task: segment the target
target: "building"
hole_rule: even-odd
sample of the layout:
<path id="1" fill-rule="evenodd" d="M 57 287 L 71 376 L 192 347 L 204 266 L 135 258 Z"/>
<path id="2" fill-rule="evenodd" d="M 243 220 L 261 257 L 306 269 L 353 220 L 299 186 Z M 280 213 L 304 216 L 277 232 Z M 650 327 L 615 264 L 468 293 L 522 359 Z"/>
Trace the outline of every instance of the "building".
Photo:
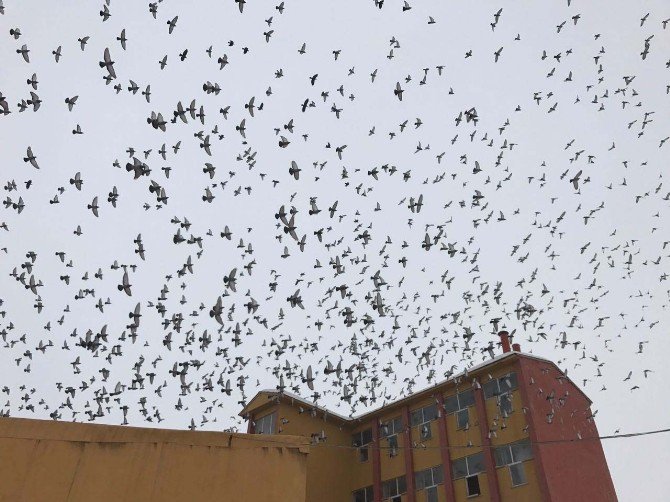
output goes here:
<path id="1" fill-rule="evenodd" d="M 249 433 L 302 436 L 312 444 L 306 466 L 306 501 L 400 502 L 491 501 L 513 502 L 617 501 L 616 495 L 587 396 L 551 361 L 521 352 L 517 343 L 511 349 L 508 332 L 500 332 L 502 354 L 451 379 L 353 419 L 338 415 L 287 392 L 260 391 L 239 414 L 248 419 Z"/>
<path id="2" fill-rule="evenodd" d="M 0 417 L 0 502 L 29 501 L 228 501 L 347 502 L 510 501 L 595 502 L 617 500 L 588 399 L 551 361 L 520 352 L 518 344 L 511 349 L 506 331 L 500 334 L 503 353 L 449 380 L 355 418 L 343 417 L 286 392 L 260 391 L 241 412 L 253 434 L 153 429 Z"/>

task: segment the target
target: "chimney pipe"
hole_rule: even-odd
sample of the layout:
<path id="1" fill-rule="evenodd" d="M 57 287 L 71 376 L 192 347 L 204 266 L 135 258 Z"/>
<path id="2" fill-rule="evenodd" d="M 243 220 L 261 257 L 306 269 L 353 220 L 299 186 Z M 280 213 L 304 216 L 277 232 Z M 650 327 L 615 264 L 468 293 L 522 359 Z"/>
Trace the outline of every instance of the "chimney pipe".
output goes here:
<path id="1" fill-rule="evenodd" d="M 513 351 L 520 352 L 521 352 L 520 344 L 519 343 L 515 343 L 511 345 L 513 346 L 512 347 Z"/>
<path id="2" fill-rule="evenodd" d="M 503 353 L 507 353 L 510 352 L 511 348 L 510 349 L 509 333 L 506 331 L 501 331 L 497 334 L 500 338 L 501 345 L 502 347 Z"/>

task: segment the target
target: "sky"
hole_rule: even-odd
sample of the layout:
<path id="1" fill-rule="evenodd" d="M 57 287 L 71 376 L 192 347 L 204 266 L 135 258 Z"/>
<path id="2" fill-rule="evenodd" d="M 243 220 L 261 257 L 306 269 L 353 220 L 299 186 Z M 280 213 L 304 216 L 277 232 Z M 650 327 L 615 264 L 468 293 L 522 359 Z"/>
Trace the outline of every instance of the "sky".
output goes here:
<path id="1" fill-rule="evenodd" d="M 236 413 L 259 390 L 280 385 L 310 399 L 313 392 L 302 379 L 311 365 L 319 404 L 354 416 L 481 362 L 500 351 L 490 320 L 499 318 L 523 350 L 555 361 L 591 398 L 602 436 L 668 428 L 667 385 L 668 284 L 670 187 L 665 180 L 669 142 L 670 7 L 666 2 L 410 2 L 386 1 L 380 10 L 373 1 L 311 2 L 247 2 L 241 14 L 235 1 L 159 2 L 154 19 L 147 2 L 110 1 L 108 20 L 100 15 L 104 2 L 5 1 L 0 21 L 0 91 L 10 113 L 0 116 L 0 154 L 4 203 L 0 207 L 0 364 L 4 367 L 0 409 L 14 416 L 122 424 L 142 426 L 220 430 L 245 426 Z M 667 500 L 662 469 L 670 460 L 668 435 L 604 440 L 603 445 L 620 500 Z M 130 148 L 149 171 L 136 179 L 126 169 Z M 194 99 L 203 116 L 172 120 L 179 101 L 186 110 Z M 275 215 L 295 208 L 295 240 Z M 322 373 L 327 361 L 351 370 L 343 379 Z M 108 47 L 117 78 L 106 83 L 107 70 L 99 65 Z M 103 331 L 107 333 L 92 350 L 77 342 Z M 141 315 L 132 340 L 129 315 L 139 302 Z M 165 132 L 146 122 L 153 112 L 165 117 Z M 221 324 L 208 314 L 220 298 L 223 309 Z M 188 361 L 183 384 L 169 370 Z M 119 291 L 126 265 L 132 295 Z M 222 281 L 236 268 L 236 292 Z M 286 301 L 298 290 L 304 309 Z M 149 189 L 157 184 L 165 190 L 166 202 Z M 114 186 L 119 194 L 115 208 L 107 199 Z M 39 169 L 24 160 L 30 146 Z M 77 172 L 83 181 L 80 191 L 70 181 Z M 252 297 L 259 305 L 253 314 L 245 306 Z M 218 84 L 218 93 L 203 90 L 205 83 Z M 70 112 L 64 99 L 79 96 Z M 211 156 L 200 146 L 209 135 Z M 88 208 L 98 196 L 98 217 Z M 35 112 L 30 90 L 42 101 Z M 136 252 L 139 233 L 146 258 Z M 254 96 L 254 117 L 245 107 Z M 126 50 L 117 39 L 125 28 Z M 29 63 L 18 52 L 26 43 Z M 229 397 L 220 387 L 231 379 Z M 347 307 L 354 322 L 344 324 Z M 173 242 L 178 229 L 185 242 Z M 150 102 L 141 94 L 150 85 Z M 232 239 L 220 236 L 227 225 Z M 244 118 L 246 139 L 238 130 Z M 393 92 L 400 83 L 402 100 Z"/>

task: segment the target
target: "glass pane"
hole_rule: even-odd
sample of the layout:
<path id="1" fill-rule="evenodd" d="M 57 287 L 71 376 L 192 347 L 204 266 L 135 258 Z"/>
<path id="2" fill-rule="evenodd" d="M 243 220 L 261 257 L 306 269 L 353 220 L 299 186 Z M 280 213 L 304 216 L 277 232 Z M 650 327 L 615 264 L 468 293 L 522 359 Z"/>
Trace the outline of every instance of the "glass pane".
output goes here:
<path id="1" fill-rule="evenodd" d="M 420 409 L 411 412 L 410 417 L 411 426 L 415 426 L 423 422 L 422 417 L 422 410 Z"/>
<path id="2" fill-rule="evenodd" d="M 420 436 L 421 440 L 426 440 L 432 438 L 431 423 L 428 422 L 420 426 Z"/>
<path id="3" fill-rule="evenodd" d="M 425 422 L 431 421 L 436 419 L 437 417 L 437 405 L 435 404 L 431 404 L 431 405 L 424 407 L 423 411 L 424 421 Z"/>
<path id="4" fill-rule="evenodd" d="M 432 472 L 433 484 L 437 485 L 438 484 L 442 484 L 444 480 L 444 470 L 442 465 L 440 465 L 432 468 Z"/>
<path id="5" fill-rule="evenodd" d="M 470 475 L 473 475 L 485 471 L 484 456 L 483 451 L 478 453 L 474 454 L 467 457 L 468 471 Z"/>
<path id="6" fill-rule="evenodd" d="M 425 471 L 415 472 L 415 488 L 416 490 L 420 490 L 424 489 L 425 485 L 424 481 L 425 477 L 424 475 Z"/>
<path id="7" fill-rule="evenodd" d="M 438 502 L 438 500 L 437 487 L 433 486 L 434 487 L 427 488 L 425 492 L 425 498 L 426 502 Z"/>
<path id="8" fill-rule="evenodd" d="M 364 462 L 368 460 L 368 449 L 366 448 L 360 448 L 359 451 L 359 460 L 360 462 Z"/>
<path id="9" fill-rule="evenodd" d="M 467 495 L 470 496 L 480 495 L 480 489 L 478 476 L 471 476 L 466 478 L 467 488 Z"/>
<path id="10" fill-rule="evenodd" d="M 508 374 L 506 380 L 508 381 L 503 384 L 501 381 L 501 389 L 506 390 L 514 390 L 518 388 L 517 374 L 514 372 L 510 372 L 512 373 Z"/>
<path id="11" fill-rule="evenodd" d="M 469 421 L 469 412 L 467 408 L 462 410 L 461 410 L 456 414 L 457 424 L 457 429 L 462 429 L 466 427 Z"/>
<path id="12" fill-rule="evenodd" d="M 445 412 L 448 414 L 452 413 L 458 410 L 459 408 L 458 399 L 456 395 L 455 395 L 445 398 L 444 403 Z"/>
<path id="13" fill-rule="evenodd" d="M 390 427 L 388 423 L 383 423 L 385 424 L 381 424 L 379 429 L 380 437 L 383 438 L 389 435 L 390 433 Z"/>
<path id="14" fill-rule="evenodd" d="M 388 439 L 388 444 L 389 448 L 398 448 L 398 436 L 394 434 L 395 435 L 389 436 L 388 435 L 387 441 Z"/>
<path id="15" fill-rule="evenodd" d="M 473 406 L 475 402 L 474 397 L 474 391 L 470 389 L 462 392 L 458 394 L 458 397 L 460 408 L 467 408 L 465 407 Z"/>
<path id="16" fill-rule="evenodd" d="M 404 475 L 397 478 L 397 483 L 398 489 L 397 494 L 402 494 L 406 492 L 406 479 Z"/>
<path id="17" fill-rule="evenodd" d="M 467 462 L 465 457 L 452 461 L 452 465 L 453 477 L 455 479 L 459 479 L 463 477 L 467 476 L 468 472 L 467 471 Z"/>
<path id="18" fill-rule="evenodd" d="M 362 445 L 368 444 L 372 442 L 372 429 L 368 429 L 362 432 Z"/>
<path id="19" fill-rule="evenodd" d="M 508 416 L 513 412 L 512 403 L 512 399 L 511 395 L 507 394 L 500 395 L 500 408 L 502 416 Z"/>
<path id="20" fill-rule="evenodd" d="M 392 422 L 392 433 L 397 434 L 401 432 L 402 432 L 403 427 L 402 426 L 402 421 L 401 417 L 396 417 Z"/>
<path id="21" fill-rule="evenodd" d="M 527 482 L 525 472 L 524 465 L 521 463 L 517 463 L 509 466 L 512 482 L 512 486 L 516 486 L 524 484 Z"/>
<path id="22" fill-rule="evenodd" d="M 373 502 L 374 498 L 374 491 L 373 486 L 368 486 L 365 490 L 366 498 L 366 502 Z"/>
<path id="23" fill-rule="evenodd" d="M 494 457 L 497 468 L 502 466 L 507 465 L 512 462 L 511 452 L 509 446 L 505 445 L 507 446 L 498 447 L 494 449 Z"/>
<path id="24" fill-rule="evenodd" d="M 388 499 L 390 496 L 390 490 L 391 486 L 390 485 L 390 481 L 387 481 L 382 484 L 382 499 Z"/>
<path id="25" fill-rule="evenodd" d="M 364 489 L 362 489 L 354 492 L 353 493 L 353 502 L 366 502 Z"/>
<path id="26" fill-rule="evenodd" d="M 483 390 L 485 399 L 492 397 L 498 394 L 498 379 L 494 379 L 490 380 L 482 385 Z"/>
<path id="27" fill-rule="evenodd" d="M 511 447 L 513 460 L 516 462 L 523 461 L 533 458 L 532 452 L 532 448 L 529 441 L 526 440 L 512 444 Z"/>

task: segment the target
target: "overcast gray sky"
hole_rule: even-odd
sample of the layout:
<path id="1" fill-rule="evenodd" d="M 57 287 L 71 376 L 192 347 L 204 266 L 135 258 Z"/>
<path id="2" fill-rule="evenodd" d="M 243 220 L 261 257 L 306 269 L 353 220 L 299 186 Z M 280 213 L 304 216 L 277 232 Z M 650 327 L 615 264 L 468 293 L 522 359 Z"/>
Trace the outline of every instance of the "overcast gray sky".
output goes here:
<path id="1" fill-rule="evenodd" d="M 156 373 L 155 382 L 112 398 L 98 423 L 122 423 L 121 404 L 129 407 L 128 420 L 132 425 L 186 428 L 193 418 L 198 427 L 217 430 L 235 425 L 242 397 L 235 379 L 246 376 L 245 396 L 278 385 L 276 366 L 296 365 L 296 374 L 281 372 L 297 393 L 310 396 L 299 374 L 312 364 L 321 404 L 351 414 L 336 377 L 321 374 L 326 361 L 359 364 L 355 400 L 364 395 L 372 407 L 443 378 L 453 364 L 458 371 L 489 357 L 482 349 L 495 340 L 489 321 L 499 316 L 525 350 L 556 361 L 592 399 L 602 435 L 668 428 L 666 343 L 668 330 L 669 186 L 666 182 L 670 51 L 667 2 L 415 2 L 403 13 L 402 2 L 386 0 L 381 11 L 370 1 L 315 2 L 287 0 L 281 14 L 271 2 L 249 1 L 241 15 L 234 1 L 160 2 L 155 20 L 146 2 L 111 1 L 108 21 L 99 16 L 104 2 L 4 1 L 5 13 L 0 16 L 0 90 L 12 113 L 0 118 L 0 159 L 5 187 L 0 217 L 9 230 L 0 230 L 0 281 L 3 383 L 2 409 L 16 416 L 47 418 L 56 409 L 64 421 L 75 418 L 58 383 L 78 389 L 70 401 L 77 420 L 88 420 L 97 393 L 132 384 L 138 360 L 141 374 Z M 620 500 L 667 500 L 663 469 L 670 461 L 667 434 L 603 442 Z M 280 206 L 295 206 L 298 237 L 307 236 L 303 253 L 274 217 Z M 223 297 L 224 329 L 207 314 L 226 289 L 222 279 L 235 267 L 238 271 L 237 291 Z M 186 109 L 193 98 L 205 110 L 205 121 L 169 122 L 180 100 Z M 168 373 L 175 362 L 200 361 L 201 369 L 189 368 L 190 393 L 180 398 L 179 380 Z M 110 337 L 96 354 L 75 345 L 88 329 L 98 334 L 105 324 Z M 154 305 L 167 283 L 166 316 L 184 315 L 181 332 L 165 327 Z M 136 181 L 125 169 L 130 146 L 152 171 Z M 202 244 L 173 244 L 175 217 L 192 224 L 180 234 L 202 238 Z M 44 309 L 36 313 L 37 296 L 10 275 L 14 269 L 44 284 L 36 288 Z M 114 261 L 131 266 L 132 297 L 117 291 L 124 271 L 110 268 Z M 123 336 L 138 301 L 143 311 L 136 343 Z M 18 102 L 30 99 L 32 73 L 36 73 L 41 107 L 20 112 Z M 118 77 L 106 86 L 99 63 L 108 47 Z M 371 305 L 377 292 L 371 278 L 378 270 L 387 284 L 378 288 L 386 309 L 383 318 Z M 150 179 L 164 187 L 169 200 L 157 208 Z M 168 120 L 165 133 L 146 124 L 152 111 Z M 215 384 L 222 371 L 235 388 L 229 398 Z M 292 308 L 286 300 L 299 287 L 305 309 Z M 198 131 L 210 136 L 211 157 L 199 146 Z M 270 342 L 289 339 L 287 351 L 276 356 Z M 255 319 L 244 306 L 251 295 L 260 305 Z M 21 267 L 29 250 L 38 255 L 31 271 Z M 36 156 L 39 170 L 23 161 L 28 145 Z M 350 306 L 356 323 L 345 327 L 341 311 Z M 138 232 L 147 251 L 144 262 L 135 252 Z M 475 107 L 477 124 L 455 119 Z M 407 203 L 423 194 L 421 212 L 411 212 Z M 532 305 L 535 311 L 517 320 L 517 305 Z M 235 347 L 231 331 L 239 321 L 243 343 Z M 338 276 L 328 263 L 338 255 L 345 268 Z M 114 185 L 120 193 L 116 209 L 106 200 Z M 68 181 L 78 171 L 84 181 L 80 192 Z M 219 95 L 202 91 L 207 80 L 220 86 Z M 252 118 L 243 106 L 254 96 L 257 110 Z M 246 118 L 246 144 L 234 127 Z M 194 272 L 177 277 L 190 255 Z M 297 181 L 288 172 L 293 160 L 302 169 Z M 203 349 L 199 340 L 206 329 L 214 341 Z M 437 243 L 428 250 L 421 248 L 426 232 Z M 203 170 L 207 161 L 217 168 L 212 181 Z M 29 64 L 16 51 L 25 43 L 29 50 Z M 86 208 L 98 196 L 99 218 Z M 124 27 L 128 41 L 125 52 L 117 39 Z M 252 254 L 237 247 L 240 238 L 253 246 Z M 332 289 L 344 285 L 351 295 L 344 299 Z M 231 242 L 219 236 L 227 224 L 233 234 Z M 398 81 L 404 90 L 402 102 L 393 93 Z M 210 204 L 202 200 L 207 186 L 215 197 Z M 49 340 L 55 345 L 43 353 L 35 348 Z M 311 197 L 322 212 L 309 216 Z M 229 64 L 220 70 L 216 59 L 226 54 Z M 215 391 L 201 388 L 210 373 Z M 130 78 L 141 88 L 135 95 L 128 91 Z M 144 395 L 150 423 L 139 410 Z M 281 134 L 291 142 L 285 149 L 277 146 Z M 63 100 L 79 96 L 71 112 Z M 117 344 L 123 355 L 105 359 Z M 235 356 L 250 362 L 243 368 L 234 365 Z M 465 351 L 466 328 L 475 333 Z M 151 84 L 150 104 L 140 93 Z M 581 170 L 577 191 L 569 181 Z M 171 35 L 166 22 L 179 16 Z M 337 200 L 337 211 L 331 219 L 327 210 Z M 76 39 L 89 36 L 84 52 Z M 85 288 L 96 294 L 74 299 Z M 51 52 L 62 46 L 58 64 Z M 171 351 L 163 342 L 172 331 Z M 251 275 L 242 267 L 255 260 Z M 418 358 L 429 349 L 430 363 Z M 484 198 L 473 207 L 477 189 Z M 313 233 L 323 227 L 323 243 Z M 334 149 L 346 145 L 340 160 Z M 364 328 L 364 314 L 375 322 Z M 358 401 L 354 415 L 367 408 Z M 80 374 L 71 364 L 79 356 Z M 166 160 L 157 152 L 166 144 Z M 84 134 L 71 134 L 78 123 Z M 66 252 L 64 264 L 54 253 Z"/>

